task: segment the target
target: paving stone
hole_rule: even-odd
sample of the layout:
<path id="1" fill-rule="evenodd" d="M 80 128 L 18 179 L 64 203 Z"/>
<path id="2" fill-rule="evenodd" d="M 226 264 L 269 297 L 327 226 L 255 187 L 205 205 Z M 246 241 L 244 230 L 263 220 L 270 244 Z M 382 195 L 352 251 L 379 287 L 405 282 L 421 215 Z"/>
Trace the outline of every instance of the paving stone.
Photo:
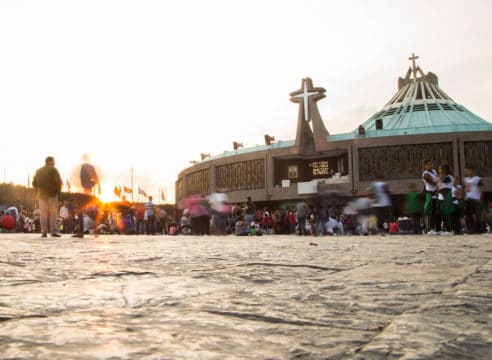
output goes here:
<path id="1" fill-rule="evenodd" d="M 0 359 L 7 359 L 259 359 L 444 359 L 453 358 L 492 359 L 492 235 L 441 237 L 411 236 L 325 237 L 273 236 L 249 237 L 219 236 L 127 236 L 105 235 L 75 239 L 69 237 L 41 239 L 37 234 L 2 234 L 0 240 Z"/>

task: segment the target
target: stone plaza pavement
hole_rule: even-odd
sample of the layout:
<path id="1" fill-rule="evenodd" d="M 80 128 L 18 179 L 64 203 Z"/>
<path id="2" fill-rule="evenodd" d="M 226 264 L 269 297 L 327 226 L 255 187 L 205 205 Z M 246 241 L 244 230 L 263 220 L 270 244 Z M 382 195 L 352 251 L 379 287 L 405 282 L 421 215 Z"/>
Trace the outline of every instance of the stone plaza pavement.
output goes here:
<path id="1" fill-rule="evenodd" d="M 0 359 L 355 359 L 492 359 L 492 235 L 462 236 L 311 237 L 285 236 L 238 237 L 148 236 L 88 235 L 83 240 L 68 237 L 40 239 L 39 234 L 0 234 Z"/>

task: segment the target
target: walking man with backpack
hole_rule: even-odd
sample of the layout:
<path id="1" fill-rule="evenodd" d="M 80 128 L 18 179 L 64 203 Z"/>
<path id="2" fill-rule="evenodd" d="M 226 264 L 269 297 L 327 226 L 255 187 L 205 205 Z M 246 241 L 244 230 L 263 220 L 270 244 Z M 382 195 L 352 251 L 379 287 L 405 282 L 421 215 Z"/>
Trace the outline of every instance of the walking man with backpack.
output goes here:
<path id="1" fill-rule="evenodd" d="M 83 193 L 89 196 L 96 196 L 96 188 L 98 196 L 101 192 L 99 177 L 94 166 L 89 163 L 89 154 L 83 154 L 82 159 L 83 162 L 78 173 L 79 179 L 82 190 Z M 84 215 L 87 209 L 93 207 L 95 211 L 95 218 L 93 223 L 94 233 L 97 233 L 97 227 L 99 224 L 100 216 L 96 204 L 89 200 L 83 204 L 78 204 L 78 213 L 77 211 L 78 222 L 77 233 L 74 234 L 73 237 L 83 238 L 84 234 Z"/>

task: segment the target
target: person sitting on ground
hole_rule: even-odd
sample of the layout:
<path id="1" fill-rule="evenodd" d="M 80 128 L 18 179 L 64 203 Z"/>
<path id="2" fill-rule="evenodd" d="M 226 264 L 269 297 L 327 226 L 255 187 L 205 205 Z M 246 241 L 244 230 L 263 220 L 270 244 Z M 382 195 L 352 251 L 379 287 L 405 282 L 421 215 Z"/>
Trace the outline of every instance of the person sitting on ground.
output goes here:
<path id="1" fill-rule="evenodd" d="M 173 222 L 172 222 L 169 227 L 168 232 L 167 230 L 168 235 L 177 235 L 177 227 L 175 223 Z"/>
<path id="2" fill-rule="evenodd" d="M 397 220 L 395 219 L 393 219 L 390 223 L 389 229 L 389 233 L 392 234 L 398 234 L 399 232 L 399 224 Z"/>
<path id="3" fill-rule="evenodd" d="M 339 226 L 339 221 L 337 221 L 337 219 L 333 217 L 328 217 L 328 219 L 325 223 L 325 230 L 326 234 L 331 236 L 336 235 L 341 235 L 343 231 Z"/>
<path id="4" fill-rule="evenodd" d="M 191 234 L 191 220 L 189 214 L 185 208 L 185 211 L 182 216 L 180 220 L 180 232 L 187 235 Z"/>
<path id="5" fill-rule="evenodd" d="M 248 227 L 243 216 L 240 216 L 236 222 L 235 227 L 235 235 L 238 236 L 245 236 L 249 235 L 248 228 Z"/>
<path id="6" fill-rule="evenodd" d="M 262 231 L 259 223 L 252 221 L 254 222 L 251 222 L 249 230 L 249 235 L 252 235 L 259 236 L 263 235 L 263 233 Z"/>
<path id="7" fill-rule="evenodd" d="M 1 226 L 5 232 L 14 232 L 16 227 L 15 220 L 14 216 L 8 213 L 5 213 L 5 214 L 3 217 Z"/>

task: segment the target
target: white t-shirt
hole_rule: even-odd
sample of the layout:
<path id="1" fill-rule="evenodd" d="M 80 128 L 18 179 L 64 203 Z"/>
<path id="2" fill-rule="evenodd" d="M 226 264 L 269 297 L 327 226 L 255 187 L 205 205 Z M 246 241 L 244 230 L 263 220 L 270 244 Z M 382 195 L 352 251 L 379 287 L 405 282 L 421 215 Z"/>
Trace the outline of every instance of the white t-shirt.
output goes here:
<path id="1" fill-rule="evenodd" d="M 433 168 L 431 171 L 425 170 L 422 175 L 422 179 L 424 183 L 425 189 L 426 191 L 433 192 L 437 190 L 437 183 L 438 177 L 436 172 Z M 428 181 L 424 179 L 424 177 L 426 174 L 430 175 L 435 181 L 434 183 L 428 182 Z"/>
<path id="2" fill-rule="evenodd" d="M 474 177 L 467 177 L 464 179 L 466 195 L 465 199 L 481 200 L 481 188 L 480 190 L 479 184 L 481 180 L 481 178 L 477 176 L 472 176 Z"/>
<path id="3" fill-rule="evenodd" d="M 336 220 L 336 219 L 330 217 L 326 222 L 325 224 L 325 228 L 326 232 L 333 234 L 338 228 L 338 223 Z"/>
<path id="4" fill-rule="evenodd" d="M 391 205 L 391 200 L 389 195 L 386 190 L 386 183 L 381 181 L 378 181 L 373 183 L 375 202 L 372 206 L 375 207 L 386 207 Z"/>
<path id="5" fill-rule="evenodd" d="M 70 215 L 69 213 L 69 209 L 67 207 L 63 206 L 60 208 L 59 215 L 60 217 L 64 219 L 68 219 Z"/>

